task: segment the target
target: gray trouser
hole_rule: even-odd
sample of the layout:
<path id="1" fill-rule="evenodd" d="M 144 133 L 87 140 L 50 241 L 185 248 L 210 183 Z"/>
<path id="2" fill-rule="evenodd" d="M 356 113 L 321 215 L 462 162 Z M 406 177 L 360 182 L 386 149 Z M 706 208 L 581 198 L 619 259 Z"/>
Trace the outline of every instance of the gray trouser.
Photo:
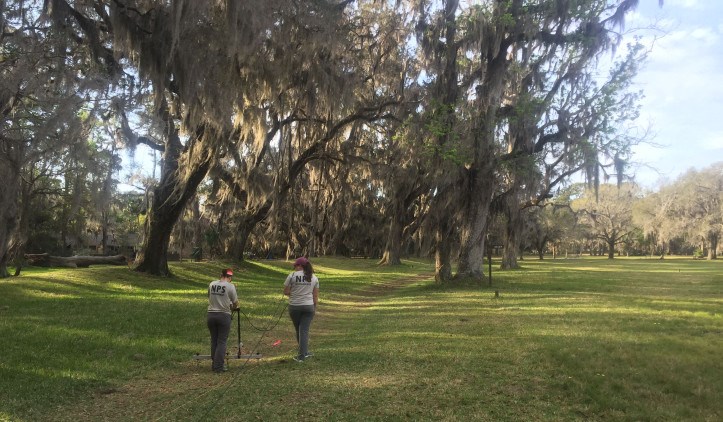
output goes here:
<path id="1" fill-rule="evenodd" d="M 211 338 L 211 346 L 212 370 L 219 371 L 223 369 L 226 352 L 227 342 L 231 326 L 232 316 L 229 314 L 222 312 L 207 312 L 207 323 Z"/>
<path id="2" fill-rule="evenodd" d="M 295 328 L 297 341 L 299 345 L 299 356 L 303 358 L 308 352 L 309 331 L 315 312 L 313 305 L 288 305 L 289 313 Z"/>

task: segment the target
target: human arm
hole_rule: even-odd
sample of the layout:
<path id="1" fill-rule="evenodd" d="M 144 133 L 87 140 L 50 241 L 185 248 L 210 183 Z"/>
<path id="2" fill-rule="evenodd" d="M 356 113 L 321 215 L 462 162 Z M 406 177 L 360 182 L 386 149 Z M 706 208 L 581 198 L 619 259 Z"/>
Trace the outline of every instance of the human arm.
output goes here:
<path id="1" fill-rule="evenodd" d="M 314 287 L 313 292 L 312 292 L 314 308 L 316 309 L 318 302 L 318 294 L 319 290 L 318 287 Z"/>
<path id="2" fill-rule="evenodd" d="M 235 310 L 239 309 L 239 301 L 237 291 L 234 285 L 232 283 L 229 290 L 229 299 L 231 303 L 230 307 L 232 312 Z"/>
<path id="3" fill-rule="evenodd" d="M 291 275 L 288 275 L 284 283 L 284 287 L 283 294 L 287 296 L 290 296 L 291 290 Z"/>

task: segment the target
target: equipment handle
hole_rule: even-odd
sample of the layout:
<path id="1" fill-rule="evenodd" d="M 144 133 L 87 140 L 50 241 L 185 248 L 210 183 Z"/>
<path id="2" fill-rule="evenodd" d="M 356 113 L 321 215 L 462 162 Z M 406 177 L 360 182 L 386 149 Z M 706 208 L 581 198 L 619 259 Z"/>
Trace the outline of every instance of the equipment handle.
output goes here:
<path id="1" fill-rule="evenodd" d="M 240 360 L 241 354 L 241 344 L 240 331 L 241 333 L 240 326 L 240 308 L 236 310 L 237 314 L 237 337 L 238 341 L 237 358 L 239 358 Z"/>

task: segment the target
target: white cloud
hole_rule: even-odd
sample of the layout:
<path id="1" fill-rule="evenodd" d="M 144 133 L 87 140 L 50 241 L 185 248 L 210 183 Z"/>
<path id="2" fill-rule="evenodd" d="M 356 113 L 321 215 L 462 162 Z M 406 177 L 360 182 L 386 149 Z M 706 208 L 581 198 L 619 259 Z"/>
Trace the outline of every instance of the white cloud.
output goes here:
<path id="1" fill-rule="evenodd" d="M 706 139 L 701 140 L 699 144 L 701 148 L 705 150 L 712 151 L 719 151 L 722 153 L 717 157 L 723 161 L 723 134 L 719 134 L 716 136 L 712 136 Z"/>
<path id="2" fill-rule="evenodd" d="M 673 7 L 680 7 L 686 9 L 701 9 L 702 5 L 700 0 L 665 0 L 664 7 L 668 6 Z"/>
<path id="3" fill-rule="evenodd" d="M 720 40 L 720 36 L 715 29 L 706 27 L 697 28 L 690 32 L 690 36 L 694 39 L 698 40 L 702 42 L 708 46 L 712 46 L 716 44 Z"/>
<path id="4" fill-rule="evenodd" d="M 683 9 L 698 10 L 703 9 L 703 1 L 699 0 L 665 0 L 664 7 L 673 7 L 671 8 L 679 7 Z M 704 0 L 707 1 L 718 1 L 716 0 Z"/>

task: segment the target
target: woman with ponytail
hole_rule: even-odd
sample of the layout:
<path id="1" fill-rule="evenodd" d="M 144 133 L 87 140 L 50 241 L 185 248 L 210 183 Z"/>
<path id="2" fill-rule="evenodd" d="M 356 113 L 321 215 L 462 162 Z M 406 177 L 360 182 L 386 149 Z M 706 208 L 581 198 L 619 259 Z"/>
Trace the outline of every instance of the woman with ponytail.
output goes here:
<path id="1" fill-rule="evenodd" d="M 293 358 L 296 362 L 302 362 L 313 355 L 308 350 L 309 331 L 315 312 L 318 302 L 319 280 L 314 274 L 312 265 L 306 257 L 298 257 L 294 263 L 294 271 L 286 279 L 284 283 L 284 294 L 289 296 L 289 314 L 294 325 L 296 333 L 296 338 L 299 345 L 299 354 Z"/>

